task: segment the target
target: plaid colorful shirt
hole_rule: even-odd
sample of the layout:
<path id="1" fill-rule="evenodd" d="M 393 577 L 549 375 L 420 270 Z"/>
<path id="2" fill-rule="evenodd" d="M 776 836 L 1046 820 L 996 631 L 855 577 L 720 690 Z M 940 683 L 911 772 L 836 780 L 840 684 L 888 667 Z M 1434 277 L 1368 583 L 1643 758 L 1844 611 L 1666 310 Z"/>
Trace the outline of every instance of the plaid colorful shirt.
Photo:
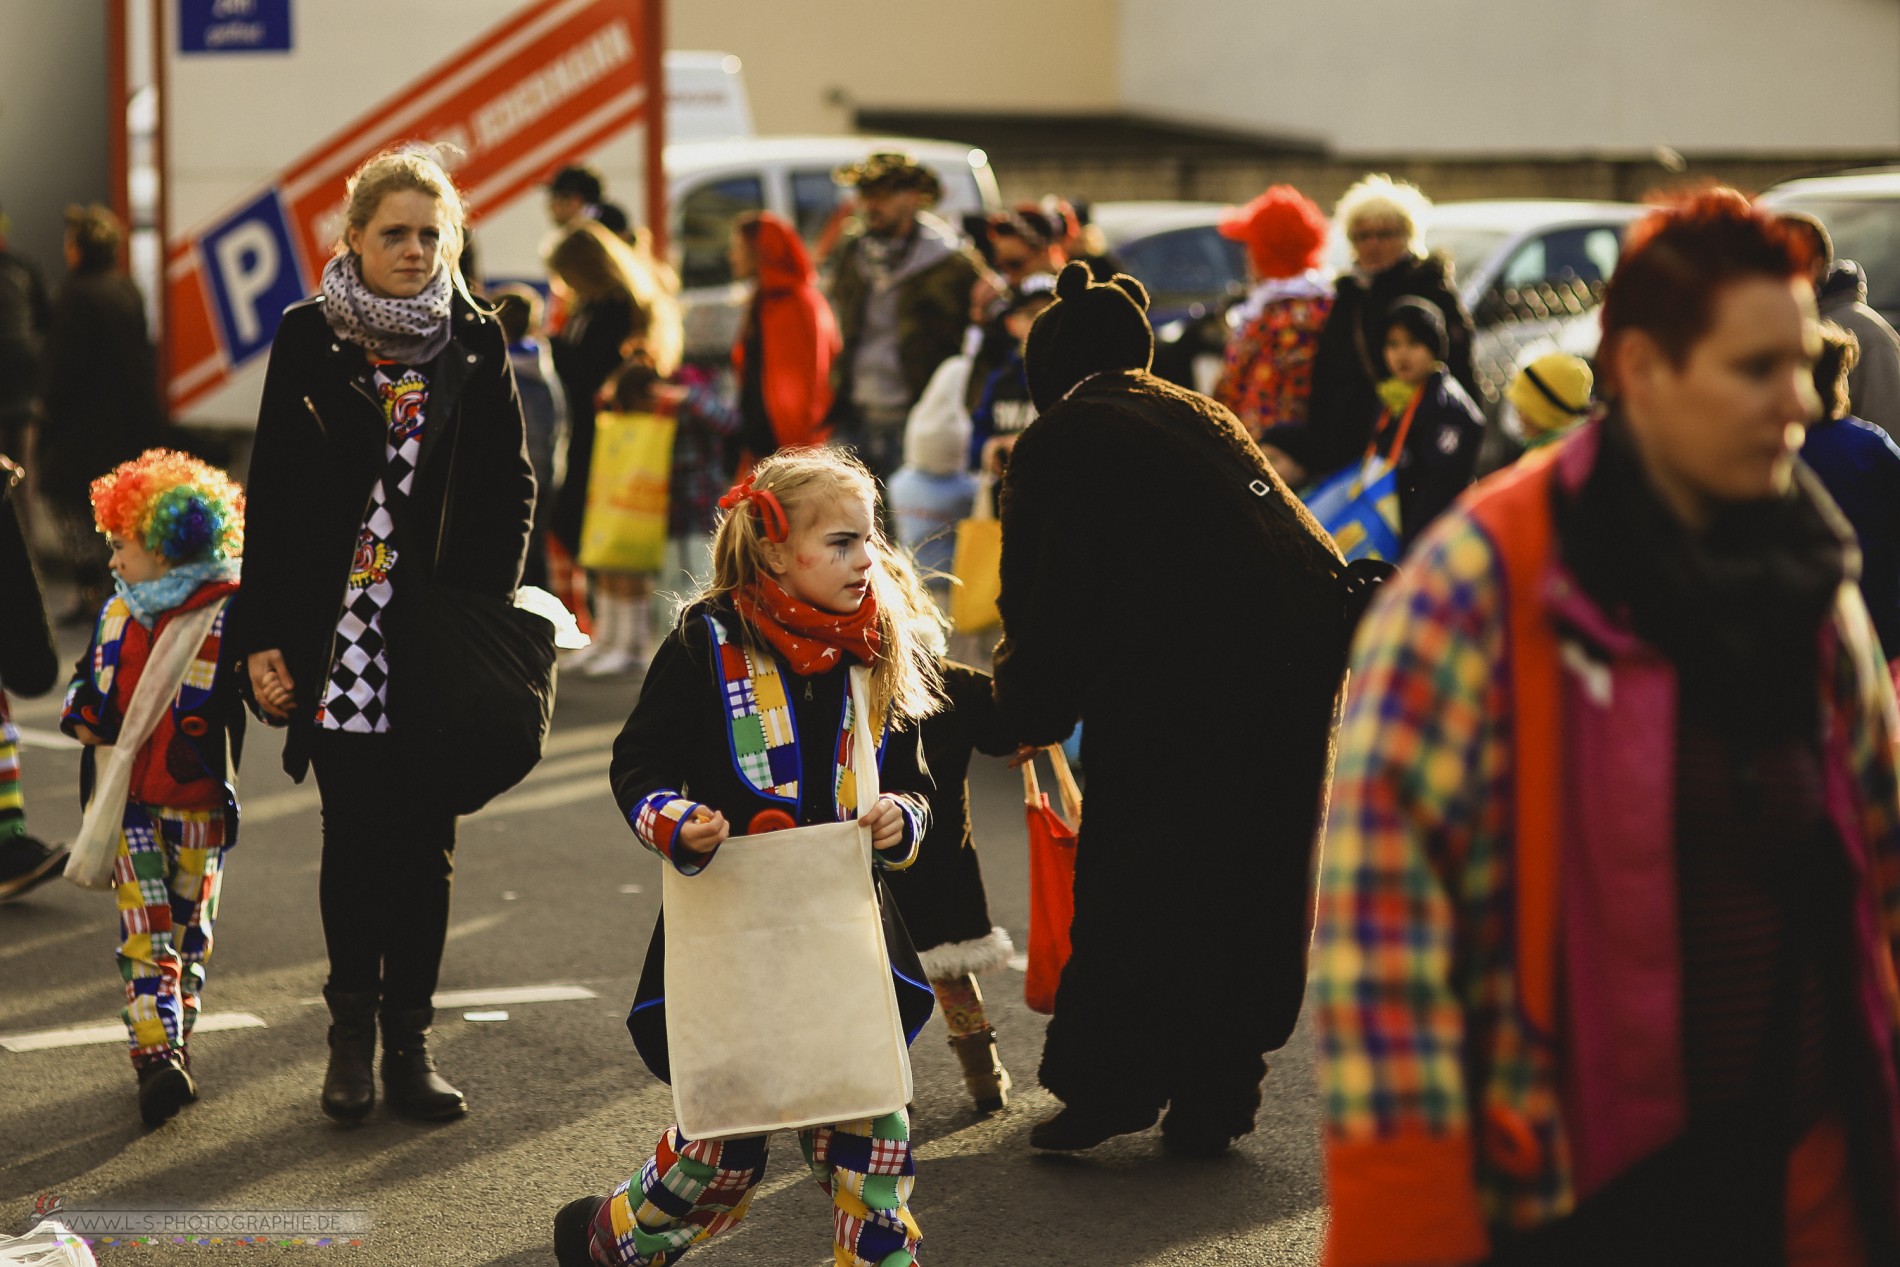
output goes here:
<path id="1" fill-rule="evenodd" d="M 1486 1256 L 1485 1236 L 1452 1206 L 1475 1207 L 1490 1229 L 1535 1227 L 1569 1213 L 1576 1201 L 1560 1109 L 1557 1043 L 1525 1020 L 1516 938 L 1513 707 L 1506 646 L 1505 589 L 1498 551 L 1462 504 L 1427 531 L 1400 576 L 1378 598 L 1357 635 L 1321 871 L 1312 992 L 1319 1024 L 1329 1178 L 1336 1198 L 1330 1265 L 1472 1261 Z M 1858 600 L 1844 593 L 1827 703 L 1849 737 L 1861 813 L 1890 952 L 1900 950 L 1900 791 L 1896 791 L 1894 700 Z M 1340 1202 L 1341 1183 L 1374 1186 L 1389 1198 L 1391 1220 L 1419 1231 L 1401 1251 L 1391 1230 L 1342 1229 L 1342 1210 L 1369 1213 L 1363 1200 Z"/>

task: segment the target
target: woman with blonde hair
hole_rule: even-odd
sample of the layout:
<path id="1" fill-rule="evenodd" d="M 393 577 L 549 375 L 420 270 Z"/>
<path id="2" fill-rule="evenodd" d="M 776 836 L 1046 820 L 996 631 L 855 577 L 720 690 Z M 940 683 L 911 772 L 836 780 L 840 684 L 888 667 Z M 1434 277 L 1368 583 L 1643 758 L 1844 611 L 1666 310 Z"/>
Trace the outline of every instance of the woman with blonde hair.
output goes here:
<path id="1" fill-rule="evenodd" d="M 313 768 L 324 808 L 320 903 L 329 958 L 330 1056 L 321 1097 L 325 1113 L 344 1123 L 362 1119 L 374 1105 L 372 1068 L 378 1012 L 384 1041 L 382 1080 L 391 1106 L 404 1115 L 433 1121 L 465 1112 L 462 1094 L 436 1074 L 426 1043 L 448 920 L 456 815 L 414 771 L 415 748 L 404 739 L 427 727 L 428 715 L 407 703 L 403 684 L 441 649 L 402 635 L 401 616 L 429 583 L 502 598 L 514 594 L 523 565 L 535 492 L 504 336 L 491 312 L 470 300 L 455 268 L 467 211 L 434 150 L 408 146 L 369 159 L 349 181 L 344 230 L 317 294 L 287 310 L 273 342 L 250 468 L 244 607 L 234 641 L 247 658 L 252 698 L 265 721 L 288 728 L 283 766 L 298 781 Z"/>
<path id="2" fill-rule="evenodd" d="M 638 351 L 663 378 L 679 367 L 684 342 L 677 299 L 678 281 L 671 268 L 653 257 L 650 235 L 641 230 L 631 246 L 593 220 L 580 220 L 558 241 L 548 258 L 550 269 L 570 298 L 566 322 L 552 340 L 553 361 L 570 411 L 566 474 L 552 514 L 552 533 L 571 558 L 578 559 L 587 510 L 597 414 L 611 374 Z M 602 584 L 594 602 L 595 650 L 586 656 L 597 671 L 621 672 L 644 660 L 646 616 L 640 582 L 630 574 L 595 573 Z"/>
<path id="3" fill-rule="evenodd" d="M 1372 173 L 1351 187 L 1336 205 L 1332 222 L 1344 230 L 1353 251 L 1353 269 L 1337 279 L 1332 307 L 1322 327 L 1314 356 L 1306 419 L 1268 427 L 1259 437 L 1264 452 L 1283 479 L 1297 488 L 1359 458 L 1384 407 L 1380 387 L 1388 378 L 1381 356 L 1387 314 L 1396 300 L 1409 295 L 1426 299 L 1443 314 L 1447 333 L 1446 367 L 1468 394 L 1477 394 L 1471 359 L 1472 321 L 1457 292 L 1449 259 L 1425 251 L 1431 202 L 1415 185 Z"/>

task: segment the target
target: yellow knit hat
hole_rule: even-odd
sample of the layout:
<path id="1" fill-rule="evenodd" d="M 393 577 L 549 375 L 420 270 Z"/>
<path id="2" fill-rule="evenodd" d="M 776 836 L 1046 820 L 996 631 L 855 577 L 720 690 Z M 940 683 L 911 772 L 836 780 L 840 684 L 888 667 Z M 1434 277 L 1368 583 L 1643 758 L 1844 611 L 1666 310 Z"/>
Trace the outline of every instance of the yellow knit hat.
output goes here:
<path id="1" fill-rule="evenodd" d="M 1589 413 L 1593 378 L 1591 367 L 1579 357 L 1554 351 L 1538 358 L 1521 370 L 1508 389 L 1507 397 L 1519 416 L 1527 440 L 1561 430 L 1583 420 Z"/>

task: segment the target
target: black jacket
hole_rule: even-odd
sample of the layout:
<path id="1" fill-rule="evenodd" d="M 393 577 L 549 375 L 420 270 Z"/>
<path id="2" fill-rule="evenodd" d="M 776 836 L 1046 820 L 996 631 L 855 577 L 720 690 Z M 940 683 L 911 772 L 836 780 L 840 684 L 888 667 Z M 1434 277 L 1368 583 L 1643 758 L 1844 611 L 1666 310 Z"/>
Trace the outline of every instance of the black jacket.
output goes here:
<path id="1" fill-rule="evenodd" d="M 1311 477 L 1316 479 L 1360 457 L 1382 408 L 1375 387 L 1390 375 L 1384 362 L 1383 343 L 1387 314 L 1394 301 L 1408 295 L 1431 301 L 1445 317 L 1449 346 L 1443 362 L 1468 395 L 1477 393 L 1471 353 L 1474 325 L 1457 292 L 1448 264 L 1441 256 L 1411 257 L 1364 282 L 1349 274 L 1341 277 L 1315 353 L 1308 420 L 1268 428 L 1260 443 L 1277 447 L 1305 465 Z"/>
<path id="2" fill-rule="evenodd" d="M 61 286 L 54 301 L 43 351 L 44 390 L 38 453 L 40 487 L 49 500 L 75 514 L 85 513 L 90 481 L 160 441 L 165 413 L 158 397 L 155 353 L 147 331 L 143 302 L 135 283 L 120 273 L 97 270 L 72 273 Z"/>
<path id="3" fill-rule="evenodd" d="M 243 603 L 234 642 L 238 654 L 280 648 L 293 680 L 297 705 L 283 763 L 293 778 L 300 778 L 307 762 L 304 743 L 328 671 L 331 645 L 368 498 L 385 469 L 387 426 L 364 351 L 331 332 L 319 295 L 288 308 L 273 343 L 248 481 Z M 446 349 L 424 369 L 429 385 L 418 471 L 395 535 L 398 557 L 392 618 L 409 579 L 429 576 L 440 536 L 439 581 L 475 592 L 508 597 L 519 584 L 535 497 L 522 416 L 502 331 L 491 314 L 457 294 L 451 311 L 454 333 Z M 402 660 L 418 651 L 393 638 L 388 649 L 392 682 L 402 676 Z M 454 496 L 448 497 L 452 455 L 455 475 Z"/>
<path id="4" fill-rule="evenodd" d="M 1484 430 L 1483 414 L 1462 387 L 1441 368 L 1427 381 L 1397 464 L 1401 541 L 1406 548 L 1442 513 L 1472 481 Z M 1389 445 L 1389 427 L 1398 421 L 1382 417 L 1377 444 L 1382 453 Z"/>
<path id="5" fill-rule="evenodd" d="M 931 822 L 912 867 L 887 873 L 886 880 L 901 909 L 908 932 L 932 976 L 937 975 L 927 952 L 949 944 L 984 941 L 992 929 L 978 856 L 973 844 L 968 798 L 968 771 L 974 751 L 995 757 L 1011 755 L 1017 747 L 1016 739 L 996 707 L 990 674 L 947 659 L 941 660 L 946 706 L 921 722 L 921 740 L 935 790 L 930 798 Z"/>
<path id="6" fill-rule="evenodd" d="M 58 680 L 59 664 L 38 580 L 12 494 L 18 468 L 0 458 L 0 687 L 28 697 L 43 694 Z"/>
<path id="7" fill-rule="evenodd" d="M 619 294 L 573 309 L 563 330 L 549 341 L 552 357 L 568 408 L 568 434 L 564 482 L 552 495 L 556 498 L 549 527 L 571 554 L 578 554 L 586 512 L 592 453 L 595 440 L 596 399 L 611 374 L 622 363 L 621 351 L 636 321 L 632 298 Z"/>

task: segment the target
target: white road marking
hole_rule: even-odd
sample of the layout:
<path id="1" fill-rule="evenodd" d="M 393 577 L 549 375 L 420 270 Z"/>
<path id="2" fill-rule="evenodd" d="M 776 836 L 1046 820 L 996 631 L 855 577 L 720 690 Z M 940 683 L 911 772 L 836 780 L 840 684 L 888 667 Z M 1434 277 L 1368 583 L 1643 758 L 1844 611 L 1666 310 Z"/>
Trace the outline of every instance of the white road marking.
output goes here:
<path id="1" fill-rule="evenodd" d="M 127 1035 L 124 1023 L 116 1022 L 86 1026 L 61 1028 L 0 1036 L 0 1047 L 16 1053 L 102 1043 L 126 1043 Z M 266 1023 L 256 1015 L 240 1012 L 201 1014 L 193 1026 L 193 1034 L 231 1030 L 266 1027 Z"/>
<path id="2" fill-rule="evenodd" d="M 541 786 L 527 785 L 504 795 L 468 818 L 476 820 L 568 807 L 591 802 L 611 810 L 615 818 L 619 817 L 605 779 L 597 775 Z"/>
<path id="3" fill-rule="evenodd" d="M 56 730 L 49 730 L 33 727 L 22 726 L 18 728 L 21 741 L 21 747 L 27 749 L 62 750 L 78 750 L 84 747 L 81 743 Z"/>
<path id="4" fill-rule="evenodd" d="M 63 695 L 55 695 L 31 701 L 23 701 L 17 698 L 9 698 L 9 710 L 15 722 L 38 721 L 57 722 L 63 711 Z"/>
<path id="5" fill-rule="evenodd" d="M 461 1008 L 491 1008 L 520 1004 L 594 999 L 599 995 L 581 986 L 552 985 L 436 992 L 432 999 L 433 1006 L 441 1012 Z M 323 1004 L 321 996 L 299 1000 L 306 1006 Z"/>
<path id="6" fill-rule="evenodd" d="M 597 998 L 596 993 L 583 987 L 554 985 L 544 986 L 438 992 L 432 1000 L 439 1010 L 451 1010 L 459 1008 L 495 1008 L 509 1005 L 548 1002 L 585 1000 Z"/>
<path id="7" fill-rule="evenodd" d="M 600 746 L 619 733 L 619 723 L 582 727 L 550 736 L 546 758 L 521 785 L 469 818 L 560 808 L 592 796 L 606 797 L 608 789 L 604 774 L 611 761 L 611 751 Z M 321 803 L 313 781 L 301 786 L 251 797 L 240 796 L 242 825 L 253 826 L 316 810 Z"/>

